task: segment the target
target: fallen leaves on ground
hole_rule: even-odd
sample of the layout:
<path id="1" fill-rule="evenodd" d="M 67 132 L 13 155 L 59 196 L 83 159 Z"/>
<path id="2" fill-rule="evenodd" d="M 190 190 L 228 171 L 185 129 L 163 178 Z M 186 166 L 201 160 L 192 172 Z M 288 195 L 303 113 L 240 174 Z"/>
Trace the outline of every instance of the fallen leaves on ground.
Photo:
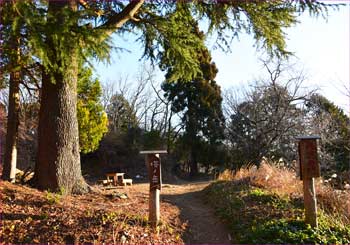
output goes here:
<path id="1" fill-rule="evenodd" d="M 184 227 L 178 217 L 179 213 L 178 208 L 168 203 L 161 203 L 161 222 L 157 229 L 152 229 L 148 223 L 148 196 L 147 189 L 139 189 L 135 186 L 106 191 L 77 196 L 62 196 L 56 193 L 42 192 L 26 186 L 16 185 L 6 182 L 1 182 L 0 190 L 1 200 L 2 228 L 0 232 L 0 239 L 4 244 L 35 243 L 74 244 L 147 244 L 182 244 L 181 233 L 182 235 Z"/>

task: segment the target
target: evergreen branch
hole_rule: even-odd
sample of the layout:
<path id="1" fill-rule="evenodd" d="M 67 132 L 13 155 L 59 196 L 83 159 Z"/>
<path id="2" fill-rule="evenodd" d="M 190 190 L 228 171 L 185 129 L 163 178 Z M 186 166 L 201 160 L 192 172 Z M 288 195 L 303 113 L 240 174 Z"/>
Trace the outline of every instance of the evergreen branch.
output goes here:
<path id="1" fill-rule="evenodd" d="M 84 8 L 90 10 L 91 10 L 91 8 L 98 18 L 99 17 L 102 15 L 103 15 L 103 11 L 101 10 L 92 9 L 91 7 L 85 0 L 78 0 L 78 3 Z"/>
<path id="2" fill-rule="evenodd" d="M 106 30 L 106 34 L 109 35 L 113 33 L 116 30 L 122 27 L 127 21 L 131 20 L 135 21 L 139 21 L 140 20 L 134 17 L 137 12 L 141 7 L 145 0 L 132 0 L 121 12 L 116 14 L 112 16 L 103 24 L 97 27 L 97 29 L 104 29 Z"/>

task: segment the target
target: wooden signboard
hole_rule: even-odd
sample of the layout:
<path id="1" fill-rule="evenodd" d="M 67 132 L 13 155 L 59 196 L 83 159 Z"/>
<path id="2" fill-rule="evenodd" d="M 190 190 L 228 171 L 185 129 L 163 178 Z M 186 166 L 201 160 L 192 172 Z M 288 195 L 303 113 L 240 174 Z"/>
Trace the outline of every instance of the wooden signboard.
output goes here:
<path id="1" fill-rule="evenodd" d="M 168 152 L 164 150 L 156 150 L 152 151 L 141 151 L 140 154 L 145 154 L 145 162 L 148 170 L 150 186 L 149 201 L 149 220 L 153 228 L 157 227 L 160 219 L 160 192 L 162 183 L 161 176 L 161 165 L 160 154 L 165 154 Z"/>
<path id="2" fill-rule="evenodd" d="M 148 161 L 149 180 L 150 184 L 150 190 L 152 190 L 156 189 L 161 190 L 161 165 L 160 158 L 158 157 L 154 154 L 150 154 L 148 157 L 147 161 Z"/>
<path id="3" fill-rule="evenodd" d="M 317 153 L 317 139 L 321 138 L 318 136 L 301 136 L 303 137 L 298 137 L 299 141 L 298 146 L 300 170 L 300 176 L 303 183 L 304 200 L 305 214 L 305 222 L 309 224 L 313 227 L 318 227 L 317 216 L 317 203 L 315 187 L 314 180 L 315 177 L 320 177 L 320 170 Z"/>
<path id="4" fill-rule="evenodd" d="M 309 138 L 311 139 L 301 139 L 299 142 L 298 148 L 299 152 L 300 174 L 301 179 L 307 179 L 316 177 L 320 177 L 320 170 L 317 153 L 317 144 L 316 139 Z"/>

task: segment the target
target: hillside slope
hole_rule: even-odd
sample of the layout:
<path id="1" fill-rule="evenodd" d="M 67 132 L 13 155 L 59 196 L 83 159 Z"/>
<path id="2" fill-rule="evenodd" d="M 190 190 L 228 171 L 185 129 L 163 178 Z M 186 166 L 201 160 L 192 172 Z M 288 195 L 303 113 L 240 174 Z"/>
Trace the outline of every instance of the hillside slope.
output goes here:
<path id="1" fill-rule="evenodd" d="M 213 206 L 216 210 L 217 215 L 226 221 L 229 225 L 231 233 L 235 235 L 238 243 L 336 243 L 345 244 L 350 242 L 350 192 L 333 190 L 330 186 L 323 185 L 320 180 L 317 182 L 316 189 L 318 200 L 318 217 L 319 225 L 318 229 L 314 229 L 304 223 L 304 214 L 301 183 L 296 177 L 294 172 L 286 169 L 279 169 L 268 164 L 264 163 L 259 169 L 253 168 L 240 170 L 235 174 L 225 172 L 221 177 L 222 180 L 214 183 L 204 190 L 207 202 Z"/>

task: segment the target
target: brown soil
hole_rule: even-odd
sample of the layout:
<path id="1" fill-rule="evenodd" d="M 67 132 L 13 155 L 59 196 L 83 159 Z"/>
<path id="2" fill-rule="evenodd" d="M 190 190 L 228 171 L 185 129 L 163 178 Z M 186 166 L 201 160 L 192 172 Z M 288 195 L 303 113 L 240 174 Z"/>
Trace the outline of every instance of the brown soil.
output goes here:
<path id="1" fill-rule="evenodd" d="M 215 215 L 213 209 L 203 203 L 203 200 L 201 196 L 201 191 L 211 182 L 183 182 L 179 185 L 163 185 L 163 189 L 161 193 L 161 198 L 162 202 L 167 202 L 177 206 L 180 210 L 180 220 L 187 223 L 188 226 L 182 238 L 187 244 L 232 244 L 230 233 L 223 223 Z"/>
<path id="2" fill-rule="evenodd" d="M 211 183 L 209 181 L 201 182 L 189 182 L 177 180 L 177 184 L 163 184 L 161 192 L 161 211 L 162 213 L 163 207 L 168 205 L 175 206 L 180 210 L 177 215 L 181 222 L 179 223 L 185 223 L 185 229 L 181 238 L 187 244 L 231 244 L 232 242 L 229 230 L 226 227 L 221 220 L 216 217 L 212 208 L 204 203 L 203 198 L 201 197 L 203 189 Z M 134 196 L 141 195 L 148 199 L 149 185 L 147 182 L 142 184 L 135 184 L 127 189 Z M 161 213 L 161 220 L 164 220 L 164 215 Z"/>

